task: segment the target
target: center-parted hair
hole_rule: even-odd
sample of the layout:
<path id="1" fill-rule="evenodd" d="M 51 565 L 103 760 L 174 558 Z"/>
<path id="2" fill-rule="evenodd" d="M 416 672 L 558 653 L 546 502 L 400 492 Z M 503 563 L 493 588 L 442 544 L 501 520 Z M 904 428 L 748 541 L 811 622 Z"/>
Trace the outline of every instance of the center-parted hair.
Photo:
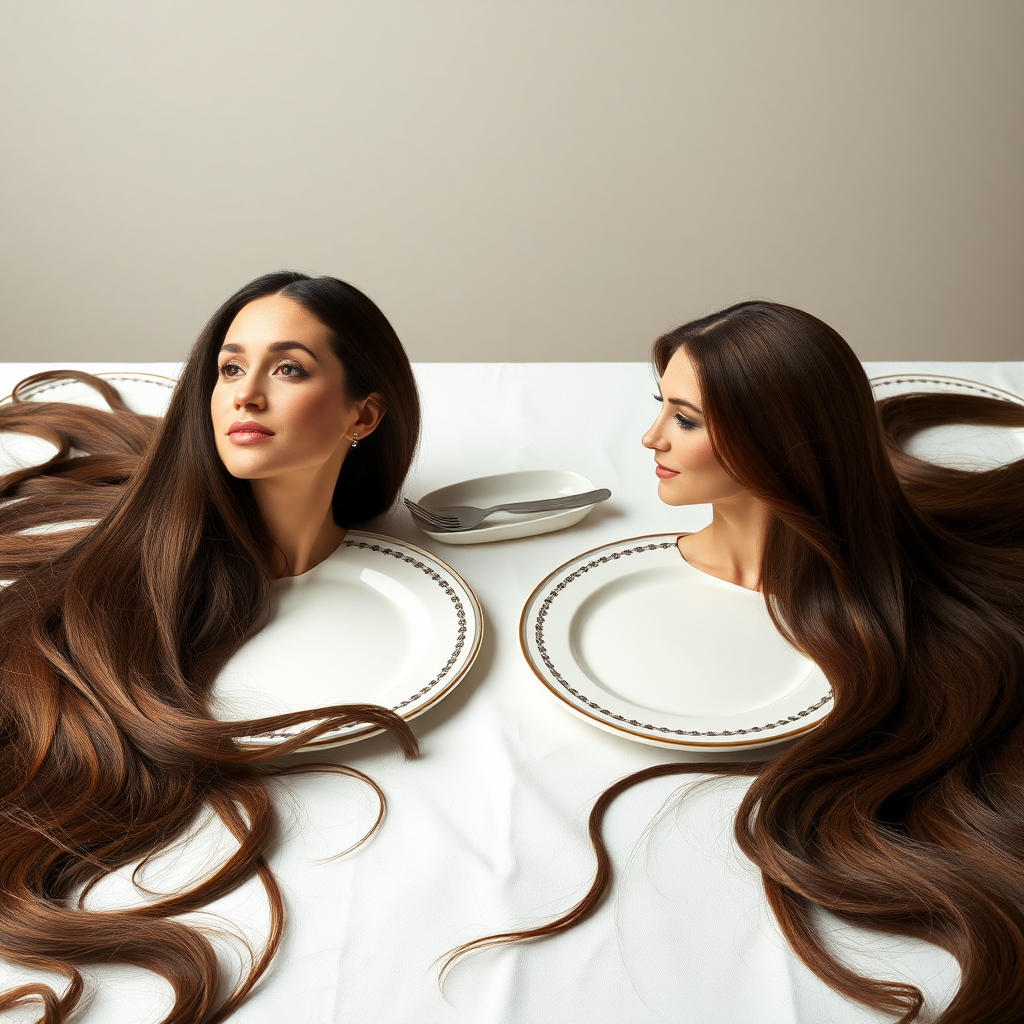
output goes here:
<path id="1" fill-rule="evenodd" d="M 70 371 L 36 375 L 19 384 L 12 403 L 0 407 L 0 429 L 41 436 L 58 448 L 47 463 L 0 476 L 0 580 L 0 648 L 0 955 L 26 967 L 57 972 L 68 980 L 62 992 L 40 981 L 0 994 L 0 1011 L 23 1001 L 39 1001 L 46 1024 L 67 1021 L 84 991 L 79 966 L 109 962 L 139 966 L 161 974 L 174 989 L 174 1005 L 164 1024 L 209 1024 L 231 1016 L 267 967 L 281 940 L 283 900 L 266 858 L 274 837 L 274 816 L 266 779 L 286 772 L 267 763 L 342 725 L 370 722 L 388 731 L 409 758 L 418 750 L 412 730 L 392 712 L 370 704 L 340 705 L 240 722 L 215 720 L 208 704 L 215 677 L 234 652 L 265 623 L 273 578 L 270 542 L 246 481 L 231 477 L 215 452 L 210 407 L 219 350 L 231 321 L 248 301 L 282 293 L 304 306 L 329 329 L 350 401 L 376 393 L 387 411 L 378 429 L 347 454 L 333 496 L 333 518 L 345 528 L 386 511 L 397 497 L 418 440 L 419 405 L 411 368 L 397 336 L 380 310 L 363 293 L 337 279 L 284 272 L 260 277 L 237 292 L 214 313 L 191 351 L 163 419 L 129 412 L 108 382 Z M 190 830 L 211 809 L 237 840 L 237 849 L 214 873 L 190 889 L 123 911 L 90 909 L 90 888 L 117 869 L 154 857 Z M 224 998 L 214 947 L 200 929 L 172 918 L 223 897 L 255 876 L 265 888 L 271 908 L 271 933 L 248 973 Z M 65 403 L 18 400 L 37 385 L 68 378 L 87 382 L 106 398 L 110 412 Z M 235 739 L 292 725 L 306 725 L 298 736 L 272 747 L 244 748 Z M 356 769 L 320 765 L 358 777 L 381 791 Z M 80 523 L 56 532 L 22 532 Z"/>
<path id="2" fill-rule="evenodd" d="M 695 365 L 710 442 L 722 466 L 768 509 L 759 581 L 774 623 L 793 645 L 820 666 L 834 690 L 834 707 L 821 725 L 766 763 L 658 765 L 622 779 L 603 793 L 590 815 L 590 834 L 599 863 L 594 883 L 582 901 L 559 919 L 537 929 L 490 936 L 454 950 L 445 967 L 473 948 L 561 932 L 594 911 L 611 883 L 611 864 L 600 833 L 604 814 L 614 798 L 637 783 L 662 775 L 696 773 L 754 776 L 735 818 L 736 841 L 761 871 L 767 899 L 794 951 L 827 985 L 904 1023 L 918 1017 L 924 999 L 914 986 L 862 977 L 837 960 L 821 939 L 811 912 L 819 906 L 856 925 L 927 940 L 949 951 L 960 963 L 961 983 L 940 1024 L 1018 1024 L 1024 1017 L 1024 461 L 972 472 L 934 465 L 909 455 L 897 444 L 909 431 L 945 422 L 1024 427 L 1024 407 L 977 394 L 904 394 L 876 403 L 862 367 L 845 341 L 822 321 L 797 309 L 764 301 L 743 303 L 683 326 L 656 341 L 653 360 L 660 373 L 681 346 Z"/>

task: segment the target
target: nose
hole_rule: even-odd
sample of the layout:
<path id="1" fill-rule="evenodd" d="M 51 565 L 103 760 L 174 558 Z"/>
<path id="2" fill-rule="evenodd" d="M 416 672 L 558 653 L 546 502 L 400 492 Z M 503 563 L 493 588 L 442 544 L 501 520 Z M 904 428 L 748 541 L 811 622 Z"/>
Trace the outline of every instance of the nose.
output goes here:
<path id="1" fill-rule="evenodd" d="M 238 411 L 249 408 L 263 410 L 266 405 L 265 395 L 255 375 L 247 376 L 239 382 L 233 398 L 234 407 Z"/>
<path id="2" fill-rule="evenodd" d="M 643 435 L 641 441 L 642 445 L 646 448 L 659 451 L 667 451 L 670 447 L 669 443 L 662 433 L 660 426 L 660 416 Z"/>

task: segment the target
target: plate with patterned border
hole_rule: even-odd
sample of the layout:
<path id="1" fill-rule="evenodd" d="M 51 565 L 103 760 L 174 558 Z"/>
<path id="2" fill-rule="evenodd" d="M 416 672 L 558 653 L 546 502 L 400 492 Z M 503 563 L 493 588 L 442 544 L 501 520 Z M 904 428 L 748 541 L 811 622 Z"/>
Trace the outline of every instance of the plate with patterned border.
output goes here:
<path id="1" fill-rule="evenodd" d="M 1024 457 L 1024 428 L 954 423 L 925 428 L 908 436 L 901 444 L 909 453 L 925 460 L 954 468 L 973 471 L 991 469 Z M 1024 399 L 1012 393 L 990 385 L 967 379 L 942 375 L 907 373 L 875 377 L 870 380 L 876 400 L 917 392 L 937 392 L 980 395 L 1024 405 Z"/>
<path id="2" fill-rule="evenodd" d="M 699 571 L 687 563 L 679 553 L 676 534 L 661 534 L 618 541 L 577 556 L 546 577 L 528 598 L 521 617 L 520 638 L 525 657 L 538 678 L 563 705 L 592 724 L 626 738 L 655 745 L 705 752 L 737 750 L 786 740 L 817 726 L 831 709 L 832 690 L 820 669 L 785 642 L 770 620 L 763 596 Z"/>
<path id="3" fill-rule="evenodd" d="M 274 581 L 269 621 L 227 663 L 215 681 L 212 697 L 214 715 L 221 720 L 238 720 L 347 703 L 372 703 L 387 707 L 406 720 L 423 713 L 443 699 L 468 672 L 479 651 L 483 629 L 482 611 L 474 592 L 455 571 L 427 551 L 401 540 L 352 530 L 333 554 L 304 574 Z M 379 727 L 350 726 L 324 734 L 303 750 L 340 745 L 380 733 Z M 302 732 L 302 725 L 239 740 L 245 746 L 270 746 Z"/>

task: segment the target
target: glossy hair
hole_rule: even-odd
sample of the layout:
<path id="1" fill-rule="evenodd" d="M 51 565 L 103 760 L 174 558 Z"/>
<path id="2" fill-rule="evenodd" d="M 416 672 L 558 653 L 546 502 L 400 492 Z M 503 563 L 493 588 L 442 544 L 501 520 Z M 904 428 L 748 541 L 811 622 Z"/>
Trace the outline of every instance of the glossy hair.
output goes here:
<path id="1" fill-rule="evenodd" d="M 375 704 L 342 705 L 245 721 L 221 722 L 212 716 L 208 696 L 226 660 L 265 623 L 273 574 L 269 539 L 246 482 L 230 476 L 216 454 L 209 411 L 218 349 L 235 314 L 251 300 L 270 294 L 289 294 L 330 329 L 351 399 L 377 393 L 387 411 L 379 428 L 346 457 L 334 495 L 333 516 L 345 527 L 385 511 L 396 498 L 416 445 L 420 415 L 412 371 L 393 329 L 368 297 L 341 281 L 286 272 L 261 277 L 236 292 L 215 312 L 192 349 L 163 420 L 131 413 L 108 382 L 70 370 L 27 378 L 0 412 L 0 430 L 34 434 L 58 446 L 48 462 L 0 477 L 0 578 L 12 582 L 0 589 L 0 923 L 0 955 L 23 966 L 57 972 L 69 981 L 62 994 L 44 982 L 26 984 L 0 995 L 0 1011 L 24 1001 L 39 1000 L 46 1024 L 67 1021 L 83 993 L 80 965 L 121 962 L 160 973 L 174 989 L 174 1005 L 163 1024 L 206 1024 L 230 1017 L 268 966 L 281 937 L 284 905 L 265 857 L 274 838 L 274 816 L 266 778 L 288 772 L 267 764 L 342 725 L 367 722 L 389 732 L 407 757 L 416 756 L 417 741 L 405 721 Z M 239 846 L 213 874 L 186 890 L 122 911 L 90 909 L 87 896 L 94 885 L 119 867 L 145 863 L 188 832 L 208 809 L 219 817 Z M 217 992 L 222 977 L 211 941 L 199 928 L 171 918 L 208 904 L 256 876 L 271 904 L 271 933 L 246 975 L 225 998 Z M 63 377 L 88 382 L 107 399 L 110 412 L 57 402 L 19 401 L 35 387 Z M 300 734 L 273 747 L 245 748 L 235 739 L 294 725 L 305 725 Z M 301 769 L 341 771 L 371 784 L 384 810 L 383 793 L 357 770 L 322 764 Z M 59 531 L 26 534 L 22 531 L 88 521 Z"/>
<path id="2" fill-rule="evenodd" d="M 811 910 L 819 906 L 856 925 L 928 940 L 955 955 L 961 970 L 960 990 L 937 1020 L 945 1024 L 1024 1021 L 1024 553 L 1024 459 L 986 472 L 948 469 L 911 457 L 896 442 L 908 431 L 937 423 L 962 422 L 1024 426 L 1024 406 L 976 395 L 905 394 L 878 402 L 854 353 L 834 330 L 806 312 L 770 302 L 746 302 L 686 325 L 657 340 L 653 359 L 660 373 L 682 345 L 695 366 L 710 441 L 721 464 L 770 512 L 760 568 L 760 584 L 775 625 L 792 644 L 820 666 L 832 685 L 835 706 L 821 725 L 767 762 L 665 764 L 642 770 L 610 786 L 592 810 L 589 827 L 599 866 L 589 893 L 565 915 L 537 929 L 491 936 L 455 949 L 444 967 L 472 948 L 562 932 L 595 910 L 611 883 L 611 864 L 600 833 L 604 814 L 614 798 L 639 782 L 665 774 L 754 775 L 734 823 L 738 845 L 760 869 L 769 903 L 796 955 L 830 987 L 905 1024 L 918 1017 L 924 998 L 915 986 L 864 978 L 833 957 L 815 927 Z"/>

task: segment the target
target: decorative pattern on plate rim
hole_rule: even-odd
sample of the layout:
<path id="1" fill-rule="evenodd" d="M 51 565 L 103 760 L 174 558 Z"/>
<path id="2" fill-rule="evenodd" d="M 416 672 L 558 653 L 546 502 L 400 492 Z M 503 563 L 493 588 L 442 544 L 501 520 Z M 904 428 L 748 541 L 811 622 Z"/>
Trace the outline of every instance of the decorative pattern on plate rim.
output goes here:
<path id="1" fill-rule="evenodd" d="M 103 371 L 94 375 L 109 382 L 124 381 L 129 381 L 137 383 L 146 383 L 172 390 L 177 386 L 177 380 L 159 375 L 146 372 L 116 371 Z M 85 383 L 72 378 L 66 378 L 45 382 L 29 389 L 26 400 L 30 400 L 35 396 L 62 387 Z M 0 400 L 0 404 L 10 401 L 13 396 L 9 394 Z"/>
<path id="2" fill-rule="evenodd" d="M 981 393 L 987 396 L 1004 400 L 1012 399 L 1024 405 L 1024 400 L 1010 392 L 991 386 L 959 378 L 939 376 L 918 376 L 882 375 L 870 379 L 871 388 L 883 388 L 888 385 L 917 384 L 937 384 Z M 899 393 L 895 395 L 884 397 L 901 397 Z M 911 394 L 907 392 L 902 394 Z"/>
<path id="3" fill-rule="evenodd" d="M 546 595 L 537 614 L 534 635 L 538 650 L 547 669 L 563 688 L 588 707 L 626 725 L 654 732 L 682 736 L 705 737 L 731 737 L 763 732 L 792 724 L 818 710 L 834 698 L 831 689 L 817 702 L 795 714 L 771 723 L 733 730 L 705 731 L 676 729 L 633 720 L 604 708 L 573 687 L 556 669 L 547 650 L 543 633 L 545 620 L 555 599 L 569 584 L 600 565 L 637 554 L 675 547 L 677 542 L 671 541 L 643 544 L 620 551 L 613 552 L 587 562 L 565 577 Z"/>
<path id="4" fill-rule="evenodd" d="M 362 541 L 344 540 L 343 546 L 373 551 L 406 562 L 430 577 L 447 595 L 454 605 L 458 623 L 458 634 L 451 656 L 441 670 L 422 688 L 389 709 L 396 713 L 427 694 L 445 678 L 457 661 L 466 643 L 467 631 L 467 618 L 465 608 L 459 595 L 447 580 L 424 562 L 400 550 L 384 545 Z M 310 722 L 280 730 L 258 734 L 261 739 L 288 739 L 309 728 Z M 327 735 L 342 735 L 346 732 L 366 727 L 361 724 L 353 724 L 334 731 Z M 325 736 L 319 736 L 316 742 L 323 742 Z"/>

